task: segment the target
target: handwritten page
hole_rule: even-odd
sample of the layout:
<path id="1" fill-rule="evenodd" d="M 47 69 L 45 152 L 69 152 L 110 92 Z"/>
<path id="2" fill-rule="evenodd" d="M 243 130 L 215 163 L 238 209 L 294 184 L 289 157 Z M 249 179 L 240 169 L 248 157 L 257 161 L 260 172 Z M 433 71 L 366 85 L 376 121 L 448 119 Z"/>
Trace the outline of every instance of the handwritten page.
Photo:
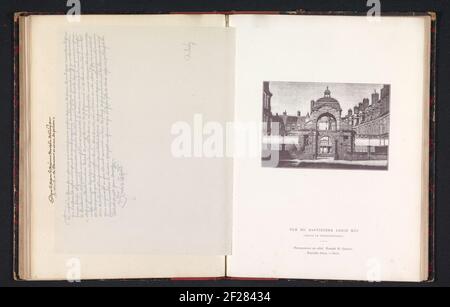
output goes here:
<path id="1" fill-rule="evenodd" d="M 105 37 L 87 33 L 66 33 L 64 39 L 65 71 L 65 85 L 66 93 L 65 97 L 66 111 L 65 118 L 67 141 L 66 151 L 67 177 L 65 210 L 64 219 L 68 225 L 73 218 L 91 218 L 112 217 L 117 215 L 117 208 L 125 205 L 126 199 L 124 192 L 124 173 L 119 163 L 113 160 L 111 146 L 111 120 L 110 116 L 111 108 L 108 86 L 108 67 Z"/>
<path id="2" fill-rule="evenodd" d="M 186 255 L 224 255 L 230 253 L 231 160 L 225 157 L 205 158 L 194 156 L 178 156 L 173 150 L 177 132 L 177 123 L 184 123 L 193 129 L 199 115 L 204 122 L 212 121 L 224 124 L 232 119 L 233 63 L 233 33 L 231 29 L 198 27 L 180 28 L 97 27 L 95 31 L 81 27 L 60 32 L 60 55 L 63 65 L 61 86 L 65 89 L 56 116 L 56 174 L 57 186 L 56 247 L 60 252 L 177 254 Z"/>
<path id="3" fill-rule="evenodd" d="M 193 211 L 192 197 L 177 187 L 192 188 L 196 178 L 208 178 L 207 169 L 191 173 L 190 177 L 177 174 L 185 163 L 156 165 L 156 152 L 168 159 L 171 137 L 169 121 L 164 126 L 158 120 L 164 108 L 171 118 L 192 119 L 192 110 L 206 113 L 224 120 L 229 113 L 229 106 L 226 86 L 232 83 L 233 67 L 226 39 L 233 39 L 232 33 L 224 33 L 224 16 L 217 15 L 83 15 L 80 22 L 69 22 L 64 15 L 37 15 L 29 17 L 32 71 L 30 75 L 32 175 L 31 179 L 31 205 L 29 277 L 34 279 L 99 278 L 131 278 L 205 276 L 223 276 L 225 247 L 226 225 L 220 224 L 212 226 L 213 234 L 202 233 L 190 227 L 210 227 L 202 223 L 221 223 L 227 212 L 225 202 L 217 203 L 213 197 L 201 203 L 198 211 Z M 125 201 L 116 203 L 114 214 L 101 214 L 99 198 L 110 189 L 98 189 L 87 199 L 75 201 L 79 187 L 87 187 L 93 184 L 80 175 L 89 170 L 99 185 L 110 182 L 111 177 L 103 178 L 108 171 L 98 170 L 99 166 L 84 164 L 95 161 L 88 155 L 102 156 L 107 139 L 111 153 L 104 161 L 112 172 L 117 194 Z M 227 186 L 223 179 L 202 180 L 204 195 L 214 195 L 216 187 L 210 187 L 209 182 Z M 99 135 L 103 141 L 79 138 L 98 126 L 110 133 Z M 181 84 L 174 84 L 175 74 L 162 79 L 161 72 L 170 71 L 184 76 Z M 185 61 L 186 45 L 190 41 L 198 44 L 192 45 L 189 61 Z M 68 114 L 79 119 L 76 129 L 65 119 Z M 199 85 L 189 81 L 198 78 L 212 92 L 204 92 Z M 206 244 L 193 247 L 190 241 L 196 236 Z M 82 145 L 83 151 L 67 148 L 72 141 Z M 95 123 L 97 119 L 105 118 L 108 111 L 109 122 Z M 217 47 L 205 48 L 210 37 Z M 82 55 L 85 61 L 81 71 L 77 69 Z M 200 104 L 195 101 L 189 94 L 194 94 L 201 98 Z M 228 169 L 223 163 L 222 168 L 216 168 L 217 174 Z M 81 102 L 89 112 L 82 112 Z M 185 83 L 183 90 L 173 91 Z M 83 99 L 74 94 L 84 92 Z M 82 214 L 81 208 L 92 208 Z M 85 80 L 80 85 L 73 80 Z M 167 68 L 157 70 L 159 64 Z M 161 139 L 166 140 L 165 144 L 157 142 Z M 172 201 L 177 194 L 180 200 Z M 182 248 L 190 245 L 191 251 Z M 74 188 L 69 190 L 69 181 Z M 71 48 L 66 48 L 71 40 Z M 154 137 L 147 135 L 151 131 Z"/>

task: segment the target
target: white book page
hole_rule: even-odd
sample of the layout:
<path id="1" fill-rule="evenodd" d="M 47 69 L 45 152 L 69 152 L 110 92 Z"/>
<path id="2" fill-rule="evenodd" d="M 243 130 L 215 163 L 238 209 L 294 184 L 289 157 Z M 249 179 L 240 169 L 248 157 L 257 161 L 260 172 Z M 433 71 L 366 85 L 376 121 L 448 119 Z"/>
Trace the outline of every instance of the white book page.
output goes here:
<path id="1" fill-rule="evenodd" d="M 291 160 L 290 164 L 310 163 L 310 167 L 262 167 L 261 156 L 234 159 L 233 254 L 227 258 L 227 276 L 245 277 L 416 281 L 421 279 L 421 244 L 422 150 L 424 110 L 427 106 L 427 80 L 430 17 L 382 17 L 377 21 L 362 17 L 334 16 L 232 15 L 229 26 L 236 28 L 235 118 L 237 122 L 263 123 L 263 82 L 267 80 L 272 102 L 272 111 L 278 113 L 280 123 L 285 109 L 288 116 L 295 117 L 296 110 L 300 110 L 304 121 L 294 122 L 307 130 L 312 127 L 308 123 L 316 119 L 319 131 L 311 131 L 311 135 L 343 130 L 339 142 L 345 143 L 355 136 L 351 128 L 345 131 L 347 110 L 350 105 L 356 105 L 375 91 L 379 94 L 384 85 L 390 85 L 389 131 L 383 143 L 364 144 L 364 140 L 348 149 L 354 160 L 359 156 L 372 154 L 371 158 L 388 154 L 387 161 L 348 161 L 341 156 L 347 153 L 336 150 L 338 140 L 328 143 L 327 138 L 317 141 L 316 157 L 306 158 L 307 137 L 298 139 L 305 132 L 293 128 L 291 140 L 300 143 L 295 153 L 301 158 Z M 316 116 L 320 106 L 329 110 L 332 122 L 321 121 Z M 374 152 L 357 153 L 361 149 L 371 145 Z M 317 161 L 330 164 L 324 167 L 317 167 Z M 339 102 L 342 113 L 336 111 L 339 107 L 333 97 Z M 358 163 L 364 165 L 356 170 Z M 315 100 L 313 107 L 310 100 Z"/>
<path id="2" fill-rule="evenodd" d="M 170 150 L 176 136 L 172 132 L 174 122 L 185 122 L 192 126 L 195 114 L 202 114 L 206 120 L 224 122 L 232 119 L 234 38 L 231 30 L 225 28 L 223 15 L 159 16 L 81 16 L 81 22 L 68 23 L 65 16 L 33 16 L 31 23 L 31 84 L 32 132 L 31 277 L 37 279 L 66 278 L 68 270 L 73 267 L 81 270 L 81 278 L 119 278 L 220 276 L 224 275 L 224 256 L 230 252 L 230 218 L 232 167 L 227 159 L 176 158 Z"/>

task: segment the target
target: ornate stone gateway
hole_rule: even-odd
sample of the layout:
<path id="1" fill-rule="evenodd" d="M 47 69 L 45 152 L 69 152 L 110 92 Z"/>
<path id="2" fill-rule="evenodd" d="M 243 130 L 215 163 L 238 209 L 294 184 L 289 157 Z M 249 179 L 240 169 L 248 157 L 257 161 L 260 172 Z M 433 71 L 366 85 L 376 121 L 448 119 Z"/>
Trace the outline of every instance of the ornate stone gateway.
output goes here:
<path id="1" fill-rule="evenodd" d="M 323 108 L 326 109 L 322 112 L 319 111 L 316 121 L 317 140 L 316 155 L 314 155 L 318 158 L 326 158 L 335 157 L 336 149 L 335 133 L 337 130 L 337 122 L 336 117 L 331 113 L 336 113 L 340 110 L 331 110 L 328 108 Z"/>
<path id="2" fill-rule="evenodd" d="M 355 133 L 347 123 L 343 121 L 341 115 L 342 111 L 339 103 L 335 98 L 331 97 L 331 93 L 327 86 L 323 96 L 316 101 L 311 101 L 311 113 L 308 113 L 303 126 L 298 132 L 299 136 L 299 146 L 296 154 L 301 159 L 311 159 L 332 158 L 336 160 L 341 159 L 350 159 L 354 146 L 354 135 Z"/>

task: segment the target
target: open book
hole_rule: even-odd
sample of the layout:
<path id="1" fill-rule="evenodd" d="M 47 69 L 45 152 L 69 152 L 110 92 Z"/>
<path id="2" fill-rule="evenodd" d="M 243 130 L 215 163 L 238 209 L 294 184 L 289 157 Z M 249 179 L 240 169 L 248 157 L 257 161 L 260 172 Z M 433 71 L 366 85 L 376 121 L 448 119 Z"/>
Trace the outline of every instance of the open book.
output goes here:
<path id="1" fill-rule="evenodd" d="M 412 281 L 428 281 L 430 252 L 429 154 L 431 45 L 434 15 L 395 16 L 371 18 L 364 16 L 273 14 L 82 15 L 78 21 L 63 15 L 18 14 L 18 152 L 18 172 L 16 190 L 18 229 L 17 278 L 29 280 L 73 279 L 226 277 Z"/>

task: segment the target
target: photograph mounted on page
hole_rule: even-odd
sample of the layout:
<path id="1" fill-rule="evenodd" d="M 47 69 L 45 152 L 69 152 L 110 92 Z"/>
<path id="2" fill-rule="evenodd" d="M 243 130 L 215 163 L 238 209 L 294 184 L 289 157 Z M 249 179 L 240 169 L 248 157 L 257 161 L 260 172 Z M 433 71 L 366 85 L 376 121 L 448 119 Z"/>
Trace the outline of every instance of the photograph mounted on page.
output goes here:
<path id="1" fill-rule="evenodd" d="M 389 128 L 390 84 L 318 83 L 296 82 L 271 82 L 263 82 L 263 118 L 262 167 L 308 168 L 388 170 Z"/>

